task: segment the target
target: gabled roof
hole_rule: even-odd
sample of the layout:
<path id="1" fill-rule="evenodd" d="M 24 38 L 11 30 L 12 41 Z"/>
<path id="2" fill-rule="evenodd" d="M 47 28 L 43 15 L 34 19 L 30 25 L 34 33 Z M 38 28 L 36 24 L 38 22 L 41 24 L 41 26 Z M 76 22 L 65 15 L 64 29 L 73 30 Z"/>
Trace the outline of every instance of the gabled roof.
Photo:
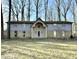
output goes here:
<path id="1" fill-rule="evenodd" d="M 72 24 L 74 22 L 65 21 L 67 22 L 63 21 L 44 21 L 40 18 L 39 18 L 35 21 L 10 21 L 10 24 L 33 24 L 37 21 L 39 20 L 43 22 L 45 24 Z M 8 23 L 7 21 L 6 23 Z"/>
<path id="2" fill-rule="evenodd" d="M 37 21 L 39 20 L 43 22 L 44 22 L 41 18 L 37 18 L 36 22 Z"/>
<path id="3" fill-rule="evenodd" d="M 41 23 L 44 27 L 48 26 L 44 23 L 45 22 L 41 20 L 43 19 L 39 18 L 33 23 L 32 27 L 36 27 L 35 26 L 37 23 Z"/>

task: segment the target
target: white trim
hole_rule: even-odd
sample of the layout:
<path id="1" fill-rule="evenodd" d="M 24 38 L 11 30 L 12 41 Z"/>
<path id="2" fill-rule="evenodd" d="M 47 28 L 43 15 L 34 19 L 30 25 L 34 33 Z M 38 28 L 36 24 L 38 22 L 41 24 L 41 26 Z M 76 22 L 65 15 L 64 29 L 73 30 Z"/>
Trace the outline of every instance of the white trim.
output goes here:
<path id="1" fill-rule="evenodd" d="M 47 28 L 48 27 L 44 28 L 44 34 L 43 32 L 44 36 L 41 36 L 42 34 L 41 33 L 42 29 L 36 29 L 37 33 L 39 30 L 40 32 L 40 37 L 38 37 L 38 34 L 34 34 L 35 29 L 34 31 L 32 27 L 31 30 L 31 38 L 47 38 Z M 35 35 L 35 36 L 34 37 L 34 35 Z"/>
<path id="2" fill-rule="evenodd" d="M 62 36 L 65 37 L 65 33 L 66 32 L 62 31 Z"/>
<path id="3" fill-rule="evenodd" d="M 46 34 L 45 32 L 46 35 L 45 35 L 47 39 L 47 26 L 45 30 L 46 30 Z"/>
<path id="4" fill-rule="evenodd" d="M 33 38 L 33 28 L 31 28 L 31 38 Z"/>
<path id="5" fill-rule="evenodd" d="M 32 27 L 36 27 L 35 26 L 38 22 L 42 23 L 45 28 L 47 26 L 41 21 L 39 20 L 33 24 Z"/>
<path id="6" fill-rule="evenodd" d="M 56 31 L 54 31 L 54 37 L 56 37 Z"/>
<path id="7" fill-rule="evenodd" d="M 31 30 L 31 37 L 34 38 L 47 38 L 47 28 L 46 24 L 45 24 L 40 20 L 37 21 L 32 25 Z M 44 34 L 43 32 L 44 36 L 42 36 L 41 37 L 42 33 L 40 33 L 40 37 L 38 37 L 38 34 L 34 34 L 35 29 L 34 31 L 33 29 L 34 27 L 37 28 L 35 26 L 38 22 L 43 24 L 43 27 L 45 27 L 44 30 Z M 41 31 L 39 32 L 43 31 L 41 27 L 40 29 L 38 28 L 35 30 L 38 31 L 36 32 Z M 35 35 L 35 36 L 34 37 L 34 35 Z"/>

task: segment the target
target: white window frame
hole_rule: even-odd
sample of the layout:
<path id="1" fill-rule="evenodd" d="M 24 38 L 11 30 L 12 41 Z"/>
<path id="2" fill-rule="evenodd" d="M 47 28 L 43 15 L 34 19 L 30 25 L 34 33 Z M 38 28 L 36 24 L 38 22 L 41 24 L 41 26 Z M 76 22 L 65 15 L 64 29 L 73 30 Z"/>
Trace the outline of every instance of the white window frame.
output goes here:
<path id="1" fill-rule="evenodd" d="M 62 31 L 62 36 L 65 37 L 65 31 Z"/>
<path id="2" fill-rule="evenodd" d="M 54 31 L 54 37 L 56 37 L 56 31 Z"/>

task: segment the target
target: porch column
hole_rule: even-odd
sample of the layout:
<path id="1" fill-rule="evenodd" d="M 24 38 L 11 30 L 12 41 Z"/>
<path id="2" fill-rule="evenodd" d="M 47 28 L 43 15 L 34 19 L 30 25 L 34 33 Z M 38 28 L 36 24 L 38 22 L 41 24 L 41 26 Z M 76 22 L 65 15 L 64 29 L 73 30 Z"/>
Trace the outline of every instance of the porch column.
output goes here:
<path id="1" fill-rule="evenodd" d="M 31 38 L 33 38 L 33 28 L 31 28 Z"/>
<path id="2" fill-rule="evenodd" d="M 46 28 L 46 32 L 45 35 L 47 39 L 47 26 Z"/>

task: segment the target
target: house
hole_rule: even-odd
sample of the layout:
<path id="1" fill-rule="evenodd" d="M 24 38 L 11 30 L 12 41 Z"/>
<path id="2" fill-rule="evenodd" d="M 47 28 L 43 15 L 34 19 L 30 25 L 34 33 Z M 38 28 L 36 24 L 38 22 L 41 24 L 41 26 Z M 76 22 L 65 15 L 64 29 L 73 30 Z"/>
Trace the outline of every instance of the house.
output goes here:
<path id="1" fill-rule="evenodd" d="M 17 21 L 19 22 L 14 21 L 10 21 L 10 37 L 13 38 L 69 38 L 71 36 L 72 32 L 72 22 L 56 21 L 43 21 L 43 20 L 39 18 L 35 21 Z M 7 24 L 8 26 L 8 21 Z"/>

